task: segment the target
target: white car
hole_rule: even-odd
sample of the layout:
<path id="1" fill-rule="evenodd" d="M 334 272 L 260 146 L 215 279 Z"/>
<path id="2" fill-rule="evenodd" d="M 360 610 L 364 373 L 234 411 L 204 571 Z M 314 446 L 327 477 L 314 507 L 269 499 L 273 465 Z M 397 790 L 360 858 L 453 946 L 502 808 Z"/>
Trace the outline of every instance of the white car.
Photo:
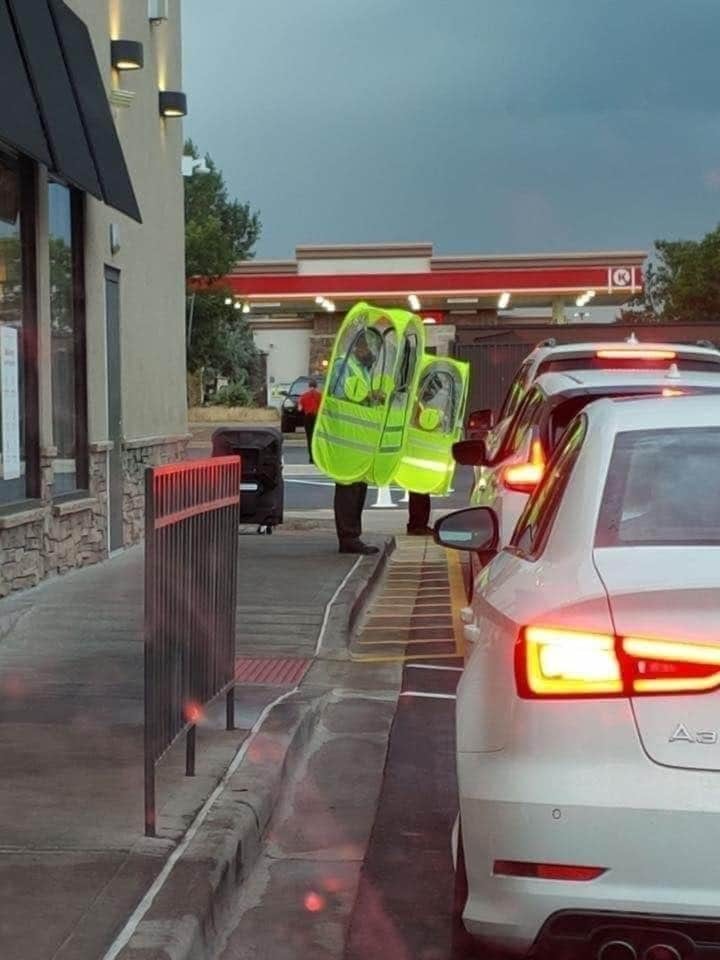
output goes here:
<path id="1" fill-rule="evenodd" d="M 491 410 L 476 411 L 470 414 L 468 422 L 469 436 L 483 436 L 491 456 L 495 455 L 504 439 L 505 432 L 532 384 L 543 374 L 580 370 L 646 370 L 666 371 L 672 363 L 679 363 L 685 371 L 720 373 L 720 352 L 714 344 L 704 340 L 691 344 L 641 342 L 633 335 L 624 341 L 573 343 L 558 343 L 553 337 L 542 341 L 533 349 L 520 366 L 507 392 L 497 418 Z M 494 426 L 486 432 L 487 427 L 494 422 Z"/>
<path id="2" fill-rule="evenodd" d="M 485 947 L 476 955 L 613 960 L 671 960 L 720 956 L 720 719 L 720 397 L 601 400 L 585 409 L 571 425 L 518 524 L 511 541 L 478 576 L 472 606 L 461 611 L 470 649 L 457 693 L 457 762 L 461 845 L 457 857 L 457 890 L 468 880 L 462 923 Z M 497 521 L 489 508 L 469 508 L 444 517 L 436 526 L 437 542 L 460 549 L 491 549 L 497 537 Z"/>
<path id="3" fill-rule="evenodd" d="M 637 395 L 670 395 L 720 391 L 720 364 L 715 372 L 687 372 L 684 363 L 673 363 L 668 371 L 608 370 L 585 369 L 542 374 L 529 389 L 506 430 L 502 444 L 491 455 L 483 441 L 464 441 L 454 446 L 454 453 L 459 462 L 475 465 L 475 480 L 470 499 L 471 505 L 492 507 L 498 516 L 501 547 L 508 542 L 530 495 L 542 477 L 549 457 L 572 419 L 584 407 L 600 398 Z"/>

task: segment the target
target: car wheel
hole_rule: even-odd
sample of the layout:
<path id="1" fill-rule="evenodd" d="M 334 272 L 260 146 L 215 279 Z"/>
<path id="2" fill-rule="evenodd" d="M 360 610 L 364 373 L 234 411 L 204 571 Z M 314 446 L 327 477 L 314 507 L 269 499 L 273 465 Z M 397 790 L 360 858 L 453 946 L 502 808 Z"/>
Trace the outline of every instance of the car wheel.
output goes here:
<path id="1" fill-rule="evenodd" d="M 281 416 L 281 433 L 295 433 L 295 423 L 285 416 Z"/>

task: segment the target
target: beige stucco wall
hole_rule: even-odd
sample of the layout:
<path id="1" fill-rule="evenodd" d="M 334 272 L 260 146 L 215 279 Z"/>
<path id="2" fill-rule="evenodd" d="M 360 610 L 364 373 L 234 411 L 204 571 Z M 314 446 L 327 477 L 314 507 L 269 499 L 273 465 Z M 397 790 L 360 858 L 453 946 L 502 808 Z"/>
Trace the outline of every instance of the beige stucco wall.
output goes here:
<path id="1" fill-rule="evenodd" d="M 118 86 L 137 95 L 129 108 L 114 108 L 116 123 L 143 219 L 142 226 L 88 197 L 86 265 L 89 434 L 92 443 L 107 438 L 104 266 L 109 265 L 121 271 L 121 324 L 123 403 L 123 433 L 126 440 L 186 433 L 183 178 L 180 170 L 183 138 L 182 120 L 160 118 L 158 107 L 158 89 L 182 89 L 180 0 L 170 0 L 170 20 L 154 27 L 149 23 L 147 0 L 67 0 L 89 28 L 108 91 Z M 138 40 L 144 44 L 145 69 L 115 74 L 110 63 L 110 38 Z M 110 223 L 119 224 L 121 248 L 113 257 L 110 248 Z"/>

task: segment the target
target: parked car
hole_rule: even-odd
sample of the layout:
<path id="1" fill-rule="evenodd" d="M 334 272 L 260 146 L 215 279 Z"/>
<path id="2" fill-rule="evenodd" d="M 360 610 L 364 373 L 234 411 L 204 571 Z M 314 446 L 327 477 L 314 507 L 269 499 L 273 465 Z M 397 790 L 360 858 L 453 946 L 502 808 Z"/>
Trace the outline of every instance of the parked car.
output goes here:
<path id="1" fill-rule="evenodd" d="M 497 415 L 490 409 L 472 411 L 468 418 L 467 438 L 484 438 L 489 451 L 494 454 L 503 441 L 506 430 L 529 389 L 538 377 L 545 373 L 587 369 L 600 370 L 667 370 L 672 363 L 679 363 L 685 371 L 720 373 L 720 350 L 707 340 L 691 344 L 640 342 L 634 335 L 622 342 L 559 343 L 552 337 L 538 344 L 522 363 L 507 392 L 500 410 Z"/>
<path id="2" fill-rule="evenodd" d="M 310 380 L 315 379 L 318 385 L 318 389 L 323 390 L 324 376 L 303 376 L 294 380 L 288 390 L 284 390 L 280 392 L 284 399 L 281 406 L 281 433 L 290 433 L 295 432 L 296 428 L 304 426 L 304 417 L 298 406 L 299 397 L 308 389 Z"/>
<path id="3" fill-rule="evenodd" d="M 502 950 L 513 956 L 653 960 L 720 956 L 720 889 L 714 839 L 720 826 L 720 420 L 720 397 L 600 400 L 575 417 L 520 518 L 510 542 L 478 576 L 472 606 L 461 611 L 470 650 L 457 692 L 457 757 L 459 809 L 456 881 L 464 928 L 483 942 L 485 959 Z M 465 550 L 498 550 L 498 517 L 485 507 L 454 512 L 436 524 L 436 539 L 445 546 Z"/>
<path id="4" fill-rule="evenodd" d="M 544 474 L 548 460 L 571 420 L 586 405 L 602 397 L 642 395 L 674 395 L 682 393 L 720 392 L 720 364 L 716 372 L 686 372 L 685 367 L 690 361 L 684 360 L 665 370 L 587 369 L 541 374 L 526 393 L 504 432 L 503 442 L 497 447 L 488 449 L 484 441 L 464 441 L 454 446 L 454 454 L 458 462 L 476 466 L 475 481 L 471 495 L 472 505 L 492 507 L 498 515 L 501 547 L 507 543 L 530 495 Z"/>

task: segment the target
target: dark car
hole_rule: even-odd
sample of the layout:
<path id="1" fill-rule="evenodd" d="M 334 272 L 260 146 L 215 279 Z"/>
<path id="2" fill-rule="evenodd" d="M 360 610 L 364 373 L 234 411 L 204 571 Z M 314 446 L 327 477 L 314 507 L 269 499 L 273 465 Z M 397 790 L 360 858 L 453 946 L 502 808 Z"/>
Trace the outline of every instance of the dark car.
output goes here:
<path id="1" fill-rule="evenodd" d="M 324 377 L 320 376 L 315 377 L 303 376 L 296 379 L 287 391 L 283 391 L 284 398 L 281 409 L 281 429 L 283 433 L 290 433 L 295 432 L 296 428 L 304 426 L 304 417 L 298 406 L 299 397 L 308 389 L 310 380 L 314 379 L 317 383 L 318 389 L 322 390 L 324 382 Z"/>

